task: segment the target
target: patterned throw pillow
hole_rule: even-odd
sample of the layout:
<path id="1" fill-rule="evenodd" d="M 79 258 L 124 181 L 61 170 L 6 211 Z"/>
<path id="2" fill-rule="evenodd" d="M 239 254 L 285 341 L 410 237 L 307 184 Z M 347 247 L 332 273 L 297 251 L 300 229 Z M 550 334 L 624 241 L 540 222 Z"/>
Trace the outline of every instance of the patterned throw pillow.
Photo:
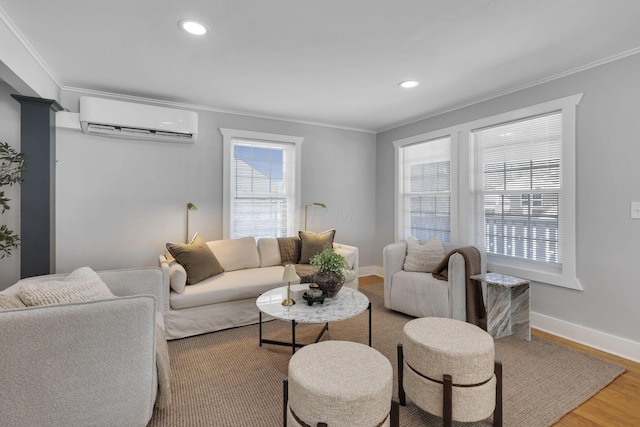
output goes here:
<path id="1" fill-rule="evenodd" d="M 429 238 L 426 242 L 418 240 L 410 236 L 407 240 L 407 252 L 403 268 L 405 271 L 418 272 L 430 272 L 445 258 L 445 251 L 443 245 L 436 237 Z"/>
<path id="2" fill-rule="evenodd" d="M 301 251 L 301 240 L 297 237 L 285 237 L 281 238 L 277 238 L 279 248 L 281 257 L 281 262 L 283 265 L 290 264 L 298 264 L 300 259 Z"/>
<path id="3" fill-rule="evenodd" d="M 29 280 L 24 282 L 20 288 L 18 296 L 26 306 L 36 306 L 40 305 L 83 302 L 91 301 L 115 297 L 108 287 L 92 269 L 88 267 L 81 267 L 71 273 L 67 276 L 60 279 L 46 280 Z"/>

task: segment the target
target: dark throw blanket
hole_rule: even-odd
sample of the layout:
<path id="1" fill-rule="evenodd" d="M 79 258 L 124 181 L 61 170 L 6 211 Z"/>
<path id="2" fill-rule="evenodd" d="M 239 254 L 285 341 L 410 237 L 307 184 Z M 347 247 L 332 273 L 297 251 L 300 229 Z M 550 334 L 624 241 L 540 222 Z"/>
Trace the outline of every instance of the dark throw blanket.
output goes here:
<path id="1" fill-rule="evenodd" d="M 436 279 L 448 281 L 448 267 L 449 259 L 453 254 L 458 253 L 462 255 L 465 261 L 465 269 L 466 275 L 465 279 L 466 287 L 466 310 L 467 322 L 474 324 L 485 330 L 487 329 L 487 315 L 484 303 L 481 284 L 479 281 L 470 279 L 471 276 L 481 273 L 481 268 L 480 253 L 477 248 L 470 246 L 451 250 L 432 272 L 432 274 Z"/>

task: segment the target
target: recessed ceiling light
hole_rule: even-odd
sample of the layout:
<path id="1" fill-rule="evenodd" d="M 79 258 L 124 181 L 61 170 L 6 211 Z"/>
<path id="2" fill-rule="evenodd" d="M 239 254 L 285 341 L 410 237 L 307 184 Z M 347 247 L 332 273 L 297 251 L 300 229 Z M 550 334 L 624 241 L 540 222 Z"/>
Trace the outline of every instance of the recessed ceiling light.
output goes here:
<path id="1" fill-rule="evenodd" d="M 420 83 L 417 81 L 413 80 L 409 80 L 407 81 L 403 81 L 398 84 L 400 87 L 405 88 L 413 88 L 417 87 Z"/>
<path id="2" fill-rule="evenodd" d="M 179 22 L 180 28 L 187 32 L 191 34 L 198 35 L 203 35 L 207 33 L 207 29 L 204 25 L 192 20 L 183 20 Z"/>

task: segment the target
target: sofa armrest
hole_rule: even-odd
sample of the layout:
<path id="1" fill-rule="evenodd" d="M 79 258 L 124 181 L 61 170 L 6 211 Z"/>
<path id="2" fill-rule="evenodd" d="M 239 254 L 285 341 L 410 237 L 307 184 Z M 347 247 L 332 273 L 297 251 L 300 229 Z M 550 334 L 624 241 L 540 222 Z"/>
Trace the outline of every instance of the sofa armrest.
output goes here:
<path id="1" fill-rule="evenodd" d="M 353 274 L 348 276 L 354 276 L 347 282 L 345 282 L 345 286 L 355 289 L 357 289 L 359 284 L 358 278 L 359 262 L 359 250 L 357 247 L 349 245 L 334 242 L 333 245 L 334 250 L 345 253 L 353 257 L 353 263 L 351 267 Z"/>
<path id="2" fill-rule="evenodd" d="M 384 305 L 386 308 L 390 308 L 390 290 L 392 283 L 391 277 L 397 272 L 403 269 L 403 266 L 407 248 L 406 240 L 387 245 L 383 250 L 384 289 Z"/>
<path id="3" fill-rule="evenodd" d="M 57 425 L 61 426 L 100 425 L 146 426 L 152 414 L 157 388 L 155 357 L 155 297 L 140 295 L 81 303 L 40 306 L 0 312 L 0 327 L 3 343 L 0 347 L 0 376 L 2 384 L 0 388 L 0 410 L 3 425 Z"/>

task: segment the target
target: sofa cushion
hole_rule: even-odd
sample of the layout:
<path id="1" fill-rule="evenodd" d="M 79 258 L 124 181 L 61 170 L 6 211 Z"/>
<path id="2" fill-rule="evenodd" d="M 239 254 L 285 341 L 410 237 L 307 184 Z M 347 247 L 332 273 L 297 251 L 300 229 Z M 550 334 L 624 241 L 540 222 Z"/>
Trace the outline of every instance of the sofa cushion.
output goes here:
<path id="1" fill-rule="evenodd" d="M 215 255 L 226 272 L 250 268 L 258 268 L 260 265 L 260 260 L 255 238 L 251 236 L 242 238 L 222 240 L 212 241 L 207 242 L 210 248 Z"/>
<path id="2" fill-rule="evenodd" d="M 282 261 L 279 248 L 278 241 L 276 238 L 262 238 L 258 240 L 257 245 L 260 261 L 260 267 L 266 267 L 280 265 L 282 264 Z"/>
<path id="3" fill-rule="evenodd" d="M 20 288 L 18 296 L 26 306 L 34 306 L 52 304 L 83 302 L 112 298 L 115 296 L 108 287 L 92 269 L 88 267 L 82 267 L 75 270 L 67 276 L 56 280 L 49 280 L 45 279 L 41 280 L 35 279 L 24 281 Z"/>
<path id="4" fill-rule="evenodd" d="M 220 263 L 205 241 L 199 235 L 194 238 L 191 244 L 171 243 L 167 243 L 166 248 L 176 260 L 179 263 L 183 266 L 187 274 L 186 285 L 194 285 L 207 278 L 221 273 L 224 271 Z"/>
<path id="5" fill-rule="evenodd" d="M 297 237 L 285 237 L 281 238 L 277 238 L 281 259 L 281 263 L 285 265 L 288 264 L 298 264 L 300 259 L 301 240 Z"/>
<path id="6" fill-rule="evenodd" d="M 0 294 L 0 310 L 5 310 L 9 309 L 22 308 L 26 307 L 24 303 L 18 298 L 14 296 L 10 295 Z"/>
<path id="7" fill-rule="evenodd" d="M 208 305 L 251 298 L 256 298 L 262 293 L 285 284 L 282 280 L 284 269 L 282 265 L 262 268 L 246 269 L 231 271 L 226 271 L 222 274 L 208 278 L 193 286 L 188 286 L 182 294 L 170 293 L 170 304 L 172 309 L 176 310 Z M 291 283 L 298 283 L 297 280 Z"/>
<path id="8" fill-rule="evenodd" d="M 299 235 L 301 242 L 301 255 L 299 263 L 302 264 L 309 264 L 312 257 L 321 252 L 326 248 L 332 248 L 335 234 L 335 228 L 324 232 L 318 233 L 307 231 L 299 231 Z"/>
<path id="9" fill-rule="evenodd" d="M 425 241 L 420 241 L 410 236 L 407 240 L 407 252 L 403 267 L 404 271 L 415 272 L 430 272 L 445 258 L 445 253 L 443 245 L 436 237 L 432 237 Z"/>
<path id="10" fill-rule="evenodd" d="M 393 274 L 392 279 L 392 285 L 389 291 L 390 308 L 415 317 L 452 317 L 450 299 L 451 286 L 449 282 L 436 279 L 431 274 L 419 272 L 410 272 L 401 270 Z"/>

